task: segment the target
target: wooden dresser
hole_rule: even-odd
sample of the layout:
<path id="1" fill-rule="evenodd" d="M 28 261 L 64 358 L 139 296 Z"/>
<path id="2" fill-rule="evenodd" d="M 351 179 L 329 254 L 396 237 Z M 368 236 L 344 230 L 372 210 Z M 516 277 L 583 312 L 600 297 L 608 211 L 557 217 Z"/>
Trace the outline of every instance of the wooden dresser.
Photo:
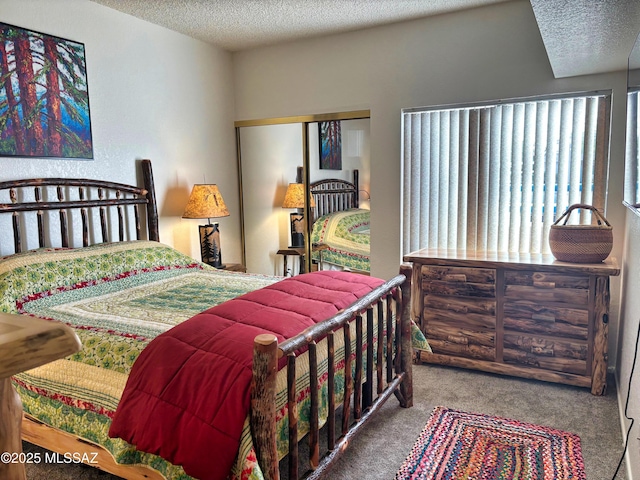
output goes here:
<path id="1" fill-rule="evenodd" d="M 420 352 L 420 361 L 481 370 L 495 373 L 588 387 L 595 396 L 606 393 L 609 297 L 609 277 L 620 274 L 615 258 L 599 264 L 576 264 L 556 261 L 552 255 L 505 254 L 461 252 L 447 250 L 425 249 L 406 255 L 403 261 L 412 263 L 412 317 L 421 327 L 431 345 L 433 354 Z"/>

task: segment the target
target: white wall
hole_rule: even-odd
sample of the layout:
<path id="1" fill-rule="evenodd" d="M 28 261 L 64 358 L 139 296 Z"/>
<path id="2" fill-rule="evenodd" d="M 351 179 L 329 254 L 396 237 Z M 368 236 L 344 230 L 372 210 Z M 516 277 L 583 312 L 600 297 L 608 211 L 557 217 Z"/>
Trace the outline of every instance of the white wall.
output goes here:
<path id="1" fill-rule="evenodd" d="M 136 159 L 148 158 L 152 159 L 160 214 L 160 240 L 200 260 L 197 220 L 180 219 L 192 183 L 217 183 L 231 214 L 220 220 L 223 261 L 240 261 L 240 222 L 233 120 L 232 75 L 230 54 L 205 43 L 134 18 L 86 0 L 0 0 L 0 21 L 83 43 L 85 48 L 94 150 L 94 161 L 11 158 L 0 158 L 0 180 L 46 176 L 96 178 L 125 183 L 136 183 Z"/>
<path id="2" fill-rule="evenodd" d="M 640 326 L 640 297 L 637 293 L 640 289 L 640 265 L 638 261 L 640 257 L 640 214 L 627 209 L 627 229 L 625 239 L 623 270 L 623 286 L 621 311 L 620 315 L 621 321 L 619 362 L 616 374 L 618 386 L 619 404 L 623 430 L 626 434 L 629 424 L 624 417 L 627 396 L 630 394 L 627 415 L 635 420 L 634 428 L 630 433 L 627 463 L 632 475 L 627 478 L 640 478 L 640 424 L 640 359 L 636 368 L 630 390 L 629 384 L 636 348 L 636 340 Z"/>

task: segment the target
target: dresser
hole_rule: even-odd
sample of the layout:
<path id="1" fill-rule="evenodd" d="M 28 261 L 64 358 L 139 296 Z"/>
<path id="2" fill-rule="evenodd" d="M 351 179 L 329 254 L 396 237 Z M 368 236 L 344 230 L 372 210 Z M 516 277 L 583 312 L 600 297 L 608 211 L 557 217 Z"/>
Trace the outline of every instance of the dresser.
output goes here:
<path id="1" fill-rule="evenodd" d="M 609 307 L 609 278 L 621 272 L 614 258 L 599 264 L 582 264 L 559 262 L 550 255 L 480 253 L 433 249 L 425 249 L 406 255 L 403 261 L 412 263 L 412 317 L 420 326 L 430 343 L 433 353 L 420 352 L 419 360 L 423 362 L 474 369 L 501 374 L 588 387 L 595 396 L 606 393 Z"/>

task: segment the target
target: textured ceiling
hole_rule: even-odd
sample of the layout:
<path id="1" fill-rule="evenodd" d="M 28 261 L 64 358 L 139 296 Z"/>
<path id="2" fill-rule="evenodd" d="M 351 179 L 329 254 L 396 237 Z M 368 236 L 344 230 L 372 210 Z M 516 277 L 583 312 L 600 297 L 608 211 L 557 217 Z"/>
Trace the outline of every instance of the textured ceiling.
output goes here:
<path id="1" fill-rule="evenodd" d="M 219 46 L 230 51 L 234 51 L 301 38 L 353 30 L 502 2 L 508 0 L 91 0 L 98 3 L 131 15 Z"/>
<path id="2" fill-rule="evenodd" d="M 558 78 L 622 70 L 626 68 L 628 57 L 640 28 L 640 0 L 90 0 L 131 15 L 219 46 L 230 51 L 235 51 L 297 39 L 366 28 L 387 23 L 397 22 L 508 1 L 530 1 L 554 75 Z"/>
<path id="3" fill-rule="evenodd" d="M 551 65 L 556 78 L 623 70 L 627 68 L 627 61 L 640 29 L 640 0 L 530 0 Z"/>

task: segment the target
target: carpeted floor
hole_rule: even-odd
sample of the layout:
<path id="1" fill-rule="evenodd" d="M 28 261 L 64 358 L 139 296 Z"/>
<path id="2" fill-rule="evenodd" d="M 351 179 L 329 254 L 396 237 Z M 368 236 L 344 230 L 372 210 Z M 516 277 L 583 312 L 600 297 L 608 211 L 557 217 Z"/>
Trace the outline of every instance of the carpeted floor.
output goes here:
<path id="1" fill-rule="evenodd" d="M 445 367 L 420 365 L 414 367 L 414 408 L 401 409 L 393 396 L 351 445 L 327 477 L 332 480 L 352 480 L 357 478 L 391 480 L 409 452 L 435 406 L 441 405 L 465 411 L 495 415 L 551 427 L 577 434 L 581 439 L 587 480 L 611 480 L 623 448 L 615 389 L 611 384 L 607 395 L 602 397 L 592 396 L 587 389 L 506 377 Z M 41 465 L 28 465 L 27 474 L 29 480 L 114 480 L 118 478 L 89 468 L 75 465 L 59 466 Z M 617 480 L 626 480 L 624 473 L 618 475 Z M 25 445 L 25 450 L 33 451 L 33 446 Z"/>

